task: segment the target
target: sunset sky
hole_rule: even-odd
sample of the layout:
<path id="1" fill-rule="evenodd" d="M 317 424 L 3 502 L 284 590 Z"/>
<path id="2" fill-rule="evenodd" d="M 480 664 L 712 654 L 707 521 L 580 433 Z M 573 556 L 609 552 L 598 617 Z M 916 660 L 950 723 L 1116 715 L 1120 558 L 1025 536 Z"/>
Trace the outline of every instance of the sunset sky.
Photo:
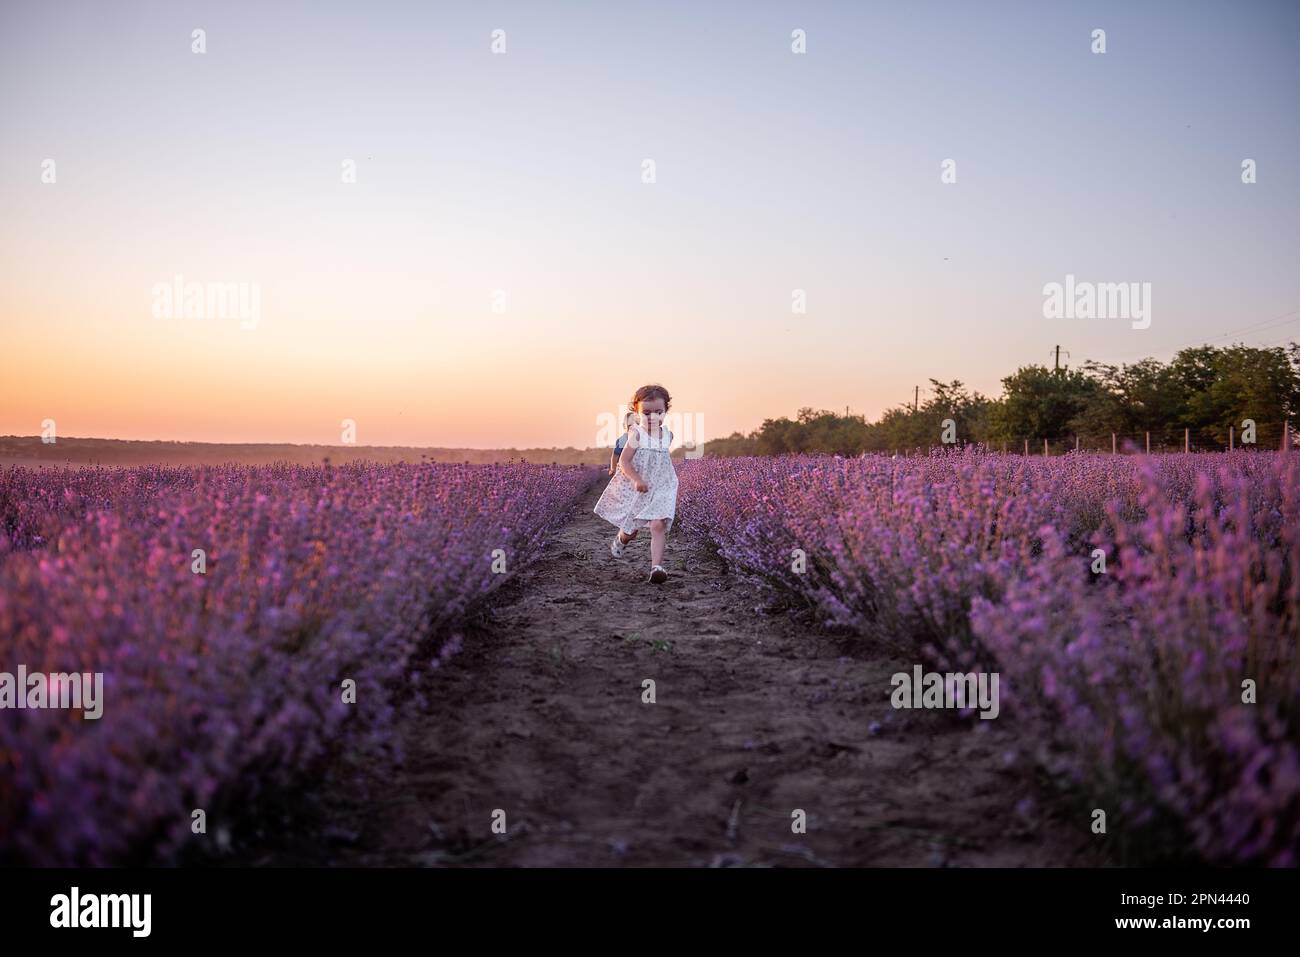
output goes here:
<path id="1" fill-rule="evenodd" d="M 36 435 L 49 417 L 63 436 L 254 442 L 339 442 L 341 419 L 356 420 L 358 443 L 486 447 L 596 445 L 598 420 L 647 381 L 667 385 L 676 411 L 702 416 L 707 440 L 810 405 L 878 415 L 934 376 L 997 395 L 1001 377 L 1061 346 L 1071 358 L 1130 361 L 1208 340 L 1263 345 L 1300 337 L 1300 53 L 1300 3 L 390 3 L 4 2 L 0 7 L 0 434 Z M 1152 325 L 1140 331 L 1121 319 L 1045 319 L 1043 284 L 1079 280 L 1152 284 Z M 249 284 L 260 291 L 260 319 L 156 317 L 154 286 L 184 282 Z M 794 289 L 807 290 L 807 314 L 791 313 Z M 807 53 L 791 53 L 792 30 L 806 30 Z M 941 162 L 956 160 L 957 183 L 941 183 Z M 1258 183 L 1240 181 L 1245 158 L 1256 160 Z M 1106 53 L 1090 51 L 1095 28 L 1106 30 Z M 658 181 L 642 183 L 642 160 L 653 159 Z M 196 28 L 206 30 L 206 53 L 191 52 Z M 356 162 L 356 183 L 342 182 L 343 161 Z M 496 29 L 505 31 L 506 53 L 490 49 Z M 505 290 L 505 312 L 493 312 L 493 290 Z"/>

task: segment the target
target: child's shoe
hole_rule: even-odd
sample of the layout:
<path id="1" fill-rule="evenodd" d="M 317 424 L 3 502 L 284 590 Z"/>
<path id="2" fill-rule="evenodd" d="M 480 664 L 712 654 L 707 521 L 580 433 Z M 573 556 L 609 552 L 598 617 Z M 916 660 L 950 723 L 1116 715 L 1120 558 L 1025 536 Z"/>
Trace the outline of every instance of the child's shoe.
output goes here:
<path id="1" fill-rule="evenodd" d="M 668 575 L 665 569 L 659 565 L 654 565 L 649 579 L 650 583 L 661 584 L 667 580 Z"/>
<path id="2" fill-rule="evenodd" d="M 621 541 L 618 533 L 617 532 L 611 544 L 610 549 L 612 555 L 617 558 L 622 557 L 624 549 L 624 545 Z"/>

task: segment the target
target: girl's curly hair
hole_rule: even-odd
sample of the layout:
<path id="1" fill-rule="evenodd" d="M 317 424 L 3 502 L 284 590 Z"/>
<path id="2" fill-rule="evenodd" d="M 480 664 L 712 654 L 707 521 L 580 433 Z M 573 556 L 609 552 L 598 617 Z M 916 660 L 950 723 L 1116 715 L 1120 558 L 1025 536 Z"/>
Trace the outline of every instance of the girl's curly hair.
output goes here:
<path id="1" fill-rule="evenodd" d="M 637 410 L 640 403 L 655 398 L 663 399 L 666 413 L 671 405 L 671 398 L 668 392 L 663 386 L 656 384 L 641 386 L 633 395 L 629 404 L 629 410 Z"/>

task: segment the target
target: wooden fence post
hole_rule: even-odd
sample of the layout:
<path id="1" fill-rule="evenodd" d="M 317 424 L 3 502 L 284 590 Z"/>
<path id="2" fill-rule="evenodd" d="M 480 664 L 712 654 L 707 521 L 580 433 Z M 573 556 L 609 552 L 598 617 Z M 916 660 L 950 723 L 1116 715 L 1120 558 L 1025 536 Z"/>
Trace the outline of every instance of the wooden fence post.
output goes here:
<path id="1" fill-rule="evenodd" d="M 1150 454 L 1150 434 L 1148 430 L 1145 434 L 1145 450 L 1147 454 Z"/>
<path id="2" fill-rule="evenodd" d="M 1112 454 L 1115 454 L 1117 451 L 1117 443 L 1116 434 L 1112 432 Z"/>
<path id="3" fill-rule="evenodd" d="M 1029 456 L 1029 440 L 1025 438 L 1024 443 L 1024 452 L 1025 456 Z"/>
<path id="4" fill-rule="evenodd" d="M 1233 450 L 1235 446 L 1235 438 L 1234 427 L 1230 425 L 1229 430 L 1229 436 L 1230 440 L 1229 447 L 1229 451 Z"/>
<path id="5" fill-rule="evenodd" d="M 1190 453 L 1190 429 L 1185 427 L 1184 434 L 1184 453 Z"/>

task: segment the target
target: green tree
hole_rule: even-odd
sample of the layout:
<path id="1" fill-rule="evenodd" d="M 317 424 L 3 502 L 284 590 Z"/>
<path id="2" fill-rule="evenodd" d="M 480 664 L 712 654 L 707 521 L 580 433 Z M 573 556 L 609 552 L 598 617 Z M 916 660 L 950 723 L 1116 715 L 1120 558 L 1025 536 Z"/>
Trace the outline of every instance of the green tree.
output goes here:
<path id="1" fill-rule="evenodd" d="M 1219 442 L 1226 443 L 1229 426 L 1240 430 L 1242 419 L 1253 419 L 1260 425 L 1275 426 L 1300 411 L 1300 365 L 1296 362 L 1297 350 L 1293 343 L 1291 347 L 1254 348 L 1238 344 L 1223 349 L 1207 346 L 1180 351 L 1171 364 L 1172 374 L 1183 388 L 1185 399 L 1181 425 L 1210 434 Z"/>
<path id="2" fill-rule="evenodd" d="M 1241 428 L 1242 419 L 1253 419 L 1270 442 L 1282 420 L 1300 413 L 1300 343 L 1284 347 L 1204 346 L 1181 350 L 1168 365 L 1151 358 L 1119 366 L 1089 361 L 1079 370 L 1026 366 L 1002 380 L 1003 395 L 996 401 L 967 390 L 961 381 L 930 380 L 930 393 L 921 407 L 899 406 L 886 410 L 878 421 L 805 407 L 794 418 L 768 419 L 750 435 L 736 434 L 707 446 L 708 455 L 820 452 L 853 455 L 866 451 L 925 448 L 940 444 L 943 419 L 955 420 L 958 443 L 1039 442 L 1045 438 L 1059 441 L 1071 435 L 1103 436 L 1113 432 L 1125 435 L 1146 432 L 1166 437 L 1188 427 L 1199 442 L 1226 444 L 1228 427 Z"/>
<path id="3" fill-rule="evenodd" d="M 996 440 L 1018 442 L 1022 440 L 1059 439 L 1072 433 L 1072 421 L 1085 410 L 1101 388 L 1097 381 L 1080 371 L 1067 369 L 1052 370 L 1040 365 L 1021 367 L 1015 374 L 1002 379 L 1004 394 L 1000 403 L 992 410 L 991 437 Z"/>
<path id="4" fill-rule="evenodd" d="M 1150 431 L 1160 433 L 1169 431 L 1182 421 L 1186 397 L 1171 367 L 1149 358 L 1133 364 L 1117 366 L 1089 361 L 1084 363 L 1082 373 L 1092 379 L 1097 387 L 1082 410 L 1069 424 L 1074 433 L 1097 436 L 1112 432 L 1126 434 Z"/>

